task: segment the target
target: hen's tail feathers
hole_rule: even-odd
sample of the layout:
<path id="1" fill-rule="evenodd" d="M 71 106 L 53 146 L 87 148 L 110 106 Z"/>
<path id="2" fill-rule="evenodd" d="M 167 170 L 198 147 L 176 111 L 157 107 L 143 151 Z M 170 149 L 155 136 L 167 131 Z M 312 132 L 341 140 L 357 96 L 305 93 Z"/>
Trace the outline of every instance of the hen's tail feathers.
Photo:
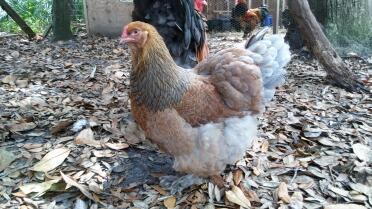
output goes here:
<path id="1" fill-rule="evenodd" d="M 283 36 L 278 34 L 264 37 L 267 32 L 268 32 L 268 28 L 264 28 L 255 35 L 253 36 L 247 41 L 246 48 L 250 51 L 254 53 L 252 57 L 255 63 L 260 67 L 263 79 L 264 95 L 264 102 L 266 103 L 272 99 L 275 93 L 275 88 L 284 83 L 284 78 L 286 72 L 284 68 L 290 60 L 291 56 L 289 48 L 289 45 L 284 42 Z"/>
<path id="2" fill-rule="evenodd" d="M 262 40 L 264 37 L 268 32 L 270 28 L 269 27 L 265 27 L 259 31 L 255 34 L 250 37 L 247 41 L 245 45 L 245 48 L 247 48 L 258 41 Z"/>

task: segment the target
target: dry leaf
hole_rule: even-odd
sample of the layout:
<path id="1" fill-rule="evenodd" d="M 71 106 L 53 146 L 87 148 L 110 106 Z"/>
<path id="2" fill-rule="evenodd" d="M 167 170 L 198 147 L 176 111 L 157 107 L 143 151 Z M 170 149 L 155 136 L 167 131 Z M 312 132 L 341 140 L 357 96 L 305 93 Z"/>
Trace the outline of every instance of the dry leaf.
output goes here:
<path id="1" fill-rule="evenodd" d="M 157 185 L 151 185 L 151 187 L 155 189 L 158 193 L 164 196 L 168 194 L 163 188 Z"/>
<path id="2" fill-rule="evenodd" d="M 39 153 L 43 151 L 43 147 L 39 147 L 39 148 L 30 149 L 27 151 L 34 153 Z"/>
<path id="3" fill-rule="evenodd" d="M 98 158 L 103 157 L 113 157 L 114 155 L 114 153 L 110 150 L 93 150 L 92 152 L 95 157 L 100 157 Z"/>
<path id="4" fill-rule="evenodd" d="M 111 149 L 116 150 L 121 150 L 129 147 L 129 145 L 125 143 L 105 143 L 105 145 Z"/>
<path id="5" fill-rule="evenodd" d="M 11 84 L 15 85 L 14 84 L 17 79 L 17 76 L 13 75 L 9 75 L 5 76 L 2 80 L 2 83 L 7 84 Z"/>
<path id="6" fill-rule="evenodd" d="M 278 195 L 279 199 L 283 201 L 284 203 L 289 204 L 291 201 L 291 199 L 288 193 L 287 184 L 285 182 L 281 182 L 279 185 L 278 190 Z"/>
<path id="7" fill-rule="evenodd" d="M 170 197 L 164 200 L 164 205 L 167 209 L 171 209 L 175 208 L 176 204 L 176 198 L 173 196 Z"/>
<path id="8" fill-rule="evenodd" d="M 367 207 L 361 205 L 353 204 L 337 204 L 333 205 L 328 205 L 323 208 L 325 209 L 367 209 Z"/>
<path id="9" fill-rule="evenodd" d="M 36 126 L 36 124 L 32 122 L 28 123 L 26 123 L 14 124 L 9 126 L 9 130 L 13 132 L 19 132 L 28 131 L 34 129 Z"/>
<path id="10" fill-rule="evenodd" d="M 192 204 L 206 203 L 204 202 L 206 202 L 206 198 L 205 198 L 204 194 L 198 191 L 195 191 L 195 192 L 188 196 L 187 200 Z"/>
<path id="11" fill-rule="evenodd" d="M 60 172 L 63 179 L 67 185 L 66 189 L 71 186 L 73 186 L 79 189 L 85 196 L 94 201 L 96 201 L 93 196 L 89 191 L 87 186 L 77 183 L 77 182 L 68 176 L 67 176 L 61 172 Z"/>
<path id="12" fill-rule="evenodd" d="M 214 187 L 213 183 L 209 182 L 208 184 L 208 188 L 209 202 L 213 202 L 214 198 Z"/>
<path id="13" fill-rule="evenodd" d="M 221 192 L 217 185 L 214 187 L 214 194 L 215 198 L 218 202 L 221 201 Z"/>
<path id="14" fill-rule="evenodd" d="M 40 183 L 31 183 L 23 185 L 19 187 L 21 191 L 25 194 L 35 193 L 39 193 L 36 195 L 38 196 L 44 193 L 50 189 L 52 185 L 60 181 L 60 179 L 54 179 L 56 180 L 52 180 Z"/>
<path id="15" fill-rule="evenodd" d="M 322 130 L 319 128 L 315 126 L 311 126 L 307 125 L 303 127 L 304 135 L 306 137 L 310 138 L 314 138 L 318 137 L 322 134 Z"/>
<path id="16" fill-rule="evenodd" d="M 93 131 L 89 128 L 85 128 L 87 129 L 82 130 L 75 139 L 75 143 L 81 145 L 87 145 L 92 146 L 98 148 L 102 147 L 100 141 L 94 139 L 94 135 Z"/>
<path id="17" fill-rule="evenodd" d="M 337 187 L 331 186 L 333 185 L 328 185 L 328 189 L 337 194 L 344 197 L 349 197 L 349 192 L 343 189 Z"/>
<path id="18" fill-rule="evenodd" d="M 235 171 L 234 170 L 233 176 L 233 180 L 236 186 L 240 184 L 240 183 L 243 178 L 243 171 L 239 169 Z"/>
<path id="19" fill-rule="evenodd" d="M 369 147 L 365 145 L 358 143 L 359 144 L 354 144 L 352 145 L 353 151 L 357 156 L 360 160 L 368 162 L 372 162 L 372 149 Z"/>
<path id="20" fill-rule="evenodd" d="M 51 129 L 51 133 L 54 135 L 64 131 L 66 128 L 73 124 L 73 121 L 69 120 L 65 121 L 62 121 L 60 122 L 55 126 Z"/>
<path id="21" fill-rule="evenodd" d="M 6 168 L 16 159 L 15 155 L 11 152 L 9 152 L 4 149 L 0 149 L 0 172 L 4 170 Z"/>
<path id="22" fill-rule="evenodd" d="M 252 202 L 260 202 L 260 199 L 255 191 L 251 190 L 248 190 L 244 191 L 248 199 Z"/>
<path id="23" fill-rule="evenodd" d="M 351 183 L 349 184 L 352 189 L 359 192 L 364 194 L 368 196 L 372 196 L 372 187 L 359 183 L 355 184 L 353 183 Z"/>
<path id="24" fill-rule="evenodd" d="M 241 189 L 236 186 L 232 186 L 232 189 L 228 191 L 225 192 L 226 198 L 231 202 L 246 208 L 250 208 L 251 206 L 250 201 L 246 198 L 244 194 L 241 190 Z"/>
<path id="25" fill-rule="evenodd" d="M 261 146 L 261 152 L 266 153 L 268 150 L 269 146 L 269 142 L 267 140 L 263 141 L 263 142 Z"/>
<path id="26" fill-rule="evenodd" d="M 66 148 L 59 148 L 54 150 L 53 150 L 48 153 L 36 164 L 31 168 L 30 169 L 35 171 L 42 172 L 47 172 L 52 170 L 61 165 L 68 156 L 70 152 L 70 150 Z"/>

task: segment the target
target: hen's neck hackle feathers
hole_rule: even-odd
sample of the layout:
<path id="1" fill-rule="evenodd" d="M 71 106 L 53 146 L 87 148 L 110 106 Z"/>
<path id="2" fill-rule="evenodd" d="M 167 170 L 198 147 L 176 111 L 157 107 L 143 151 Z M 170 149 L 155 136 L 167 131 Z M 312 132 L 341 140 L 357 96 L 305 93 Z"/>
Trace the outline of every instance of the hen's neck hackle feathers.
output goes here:
<path id="1" fill-rule="evenodd" d="M 155 111 L 163 110 L 179 103 L 187 89 L 188 83 L 187 77 L 179 70 L 177 65 L 173 60 L 165 44 L 163 39 L 159 34 L 154 27 L 146 23 L 138 22 L 134 22 L 128 25 L 130 26 L 139 28 L 148 32 L 147 40 L 142 48 L 136 49 L 132 49 L 132 62 L 133 68 L 130 79 L 131 83 L 131 94 L 138 105 L 146 105 L 150 110 Z"/>

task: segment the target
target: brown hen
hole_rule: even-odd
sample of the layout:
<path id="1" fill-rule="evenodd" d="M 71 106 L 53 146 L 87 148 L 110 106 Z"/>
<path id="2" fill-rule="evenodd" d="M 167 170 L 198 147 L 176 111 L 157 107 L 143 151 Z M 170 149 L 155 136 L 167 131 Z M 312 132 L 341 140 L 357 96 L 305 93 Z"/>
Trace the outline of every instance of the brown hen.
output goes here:
<path id="1" fill-rule="evenodd" d="M 183 69 L 175 64 L 162 38 L 153 26 L 142 22 L 133 22 L 124 27 L 121 40 L 127 43 L 130 47 L 132 59 L 132 69 L 130 81 L 131 88 L 130 97 L 132 113 L 136 121 L 144 131 L 147 137 L 160 148 L 174 157 L 174 170 L 189 173 L 204 177 L 220 174 L 225 168 L 227 164 L 233 164 L 244 156 L 246 151 L 251 145 L 257 131 L 256 115 L 263 112 L 265 103 L 273 97 L 276 87 L 284 81 L 284 67 L 290 59 L 288 45 L 284 43 L 282 36 L 276 35 L 261 40 L 267 29 L 263 31 L 239 46 L 222 50 L 198 64 L 194 69 Z"/>

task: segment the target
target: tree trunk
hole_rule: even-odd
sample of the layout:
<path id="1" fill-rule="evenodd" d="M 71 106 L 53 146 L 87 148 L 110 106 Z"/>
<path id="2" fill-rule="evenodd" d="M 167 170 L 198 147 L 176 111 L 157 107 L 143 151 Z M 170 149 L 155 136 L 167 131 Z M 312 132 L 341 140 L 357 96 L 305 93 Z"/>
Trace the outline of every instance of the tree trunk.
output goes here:
<path id="1" fill-rule="evenodd" d="M 344 88 L 349 91 L 368 91 L 361 82 L 357 81 L 357 79 L 353 73 L 346 67 L 341 58 L 337 53 L 323 32 L 320 25 L 311 11 L 308 2 L 305 0 L 289 0 L 289 8 L 292 16 L 299 27 L 302 37 L 305 41 L 312 53 L 319 61 L 323 66 L 327 73 L 328 77 L 333 84 L 338 86 Z"/>
<path id="2" fill-rule="evenodd" d="M 35 37 L 36 35 L 33 31 L 21 17 L 17 14 L 5 0 L 0 0 L 0 5 L 3 10 L 19 25 L 22 30 L 23 31 L 28 35 L 29 39 L 31 39 Z"/>
<path id="3" fill-rule="evenodd" d="M 62 40 L 68 40 L 72 38 L 73 36 L 71 30 L 70 23 L 71 25 L 71 0 L 53 0 L 53 5 L 52 9 L 53 17 L 53 29 L 54 39 L 55 41 Z"/>

